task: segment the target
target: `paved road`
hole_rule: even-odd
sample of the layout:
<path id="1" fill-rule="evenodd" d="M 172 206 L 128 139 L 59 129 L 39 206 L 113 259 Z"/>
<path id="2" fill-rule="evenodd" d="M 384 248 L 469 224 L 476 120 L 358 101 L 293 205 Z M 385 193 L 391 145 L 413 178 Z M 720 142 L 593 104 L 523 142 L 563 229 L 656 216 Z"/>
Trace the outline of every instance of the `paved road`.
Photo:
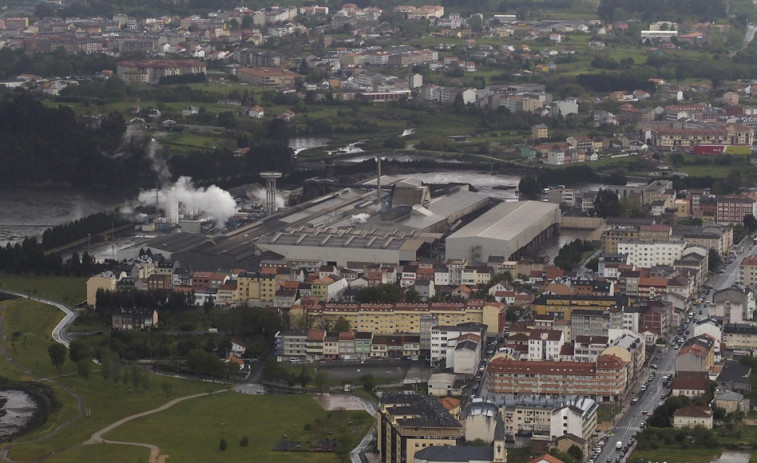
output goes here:
<path id="1" fill-rule="evenodd" d="M 9 290 L 0 290 L 1 293 L 9 294 L 18 297 L 24 298 L 53 306 L 64 312 L 65 316 L 52 330 L 52 336 L 53 340 L 69 347 L 70 343 L 70 338 L 67 332 L 68 327 L 71 325 L 77 316 L 76 312 L 69 306 L 55 301 L 26 294 Z"/>
<path id="2" fill-rule="evenodd" d="M 665 401 L 661 397 L 665 389 L 663 384 L 662 377 L 671 375 L 675 369 L 674 363 L 677 350 L 667 343 L 657 355 L 649 360 L 648 365 L 654 364 L 658 366 L 655 378 L 647 384 L 647 390 L 639 396 L 639 400 L 635 405 L 630 405 L 613 428 L 613 434 L 594 462 L 599 463 L 606 462 L 609 456 L 612 462 L 617 461 L 620 453 L 616 448 L 616 444 L 619 440 L 624 446 L 628 444 L 632 435 L 644 420 L 642 412 L 646 409 L 650 414 Z M 715 274 L 709 278 L 708 284 L 715 289 L 705 298 L 710 301 L 714 291 L 726 288 L 739 282 L 739 262 L 748 255 L 757 254 L 757 248 L 752 243 L 751 237 L 747 237 L 733 248 L 739 252 L 731 264 L 725 266 L 725 272 L 721 274 Z M 708 305 L 704 305 L 700 308 L 694 309 L 695 313 L 692 323 L 707 318 L 709 309 Z M 642 374 L 639 382 L 643 383 L 648 376 L 650 370 L 646 369 Z M 631 396 L 639 394 L 640 388 L 640 384 L 633 387 Z M 630 461 L 631 457 L 629 452 L 621 462 Z M 701 308 L 702 314 L 697 313 Z M 693 335 L 689 334 L 687 338 Z"/>

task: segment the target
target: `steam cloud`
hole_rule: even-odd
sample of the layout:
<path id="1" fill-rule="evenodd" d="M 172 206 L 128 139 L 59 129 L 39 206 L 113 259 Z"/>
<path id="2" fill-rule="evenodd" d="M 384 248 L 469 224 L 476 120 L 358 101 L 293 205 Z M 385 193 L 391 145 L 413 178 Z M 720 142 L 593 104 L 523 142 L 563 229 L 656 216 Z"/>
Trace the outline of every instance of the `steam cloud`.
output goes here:
<path id="1" fill-rule="evenodd" d="M 248 191 L 247 196 L 255 199 L 262 204 L 265 205 L 267 199 L 266 194 L 266 189 L 263 187 L 259 187 Z M 282 209 L 285 205 L 285 199 L 277 191 L 275 195 L 275 203 L 276 209 Z"/>
<path id="2" fill-rule="evenodd" d="M 366 213 L 359 213 L 361 214 L 356 214 L 351 216 L 351 222 L 354 223 L 366 223 L 370 217 L 370 215 Z"/>
<path id="3" fill-rule="evenodd" d="M 202 213 L 215 221 L 217 226 L 222 227 L 228 219 L 232 217 L 236 211 L 236 203 L 230 193 L 214 185 L 207 188 L 196 188 L 192 183 L 192 179 L 188 177 L 180 177 L 176 183 L 165 186 L 157 192 L 159 206 L 166 212 L 166 217 L 174 223 L 178 222 L 180 207 L 184 206 L 183 210 L 192 215 Z M 139 194 L 138 201 L 145 205 L 155 205 L 156 189 L 144 191 Z"/>

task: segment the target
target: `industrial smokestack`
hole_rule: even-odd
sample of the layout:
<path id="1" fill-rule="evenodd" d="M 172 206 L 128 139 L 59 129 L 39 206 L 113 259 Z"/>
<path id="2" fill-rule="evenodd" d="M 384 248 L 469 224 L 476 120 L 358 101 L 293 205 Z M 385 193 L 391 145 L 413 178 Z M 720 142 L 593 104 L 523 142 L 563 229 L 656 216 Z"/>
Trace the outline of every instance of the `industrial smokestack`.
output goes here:
<path id="1" fill-rule="evenodd" d="M 381 157 L 379 154 L 378 158 L 378 162 L 377 165 L 378 165 L 377 186 L 377 202 L 380 207 L 381 203 Z"/>

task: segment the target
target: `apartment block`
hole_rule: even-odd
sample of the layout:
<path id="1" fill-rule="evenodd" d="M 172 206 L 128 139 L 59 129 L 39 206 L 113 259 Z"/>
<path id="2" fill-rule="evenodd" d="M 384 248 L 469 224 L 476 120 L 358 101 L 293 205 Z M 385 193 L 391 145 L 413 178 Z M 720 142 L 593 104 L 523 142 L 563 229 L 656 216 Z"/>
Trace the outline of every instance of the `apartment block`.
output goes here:
<path id="1" fill-rule="evenodd" d="M 600 355 L 595 362 L 521 361 L 498 358 L 494 359 L 487 368 L 487 387 L 492 394 L 572 395 L 587 395 L 600 402 L 613 402 L 619 400 L 625 391 L 627 383 L 627 363 L 615 355 Z"/>
<path id="2" fill-rule="evenodd" d="M 381 463 L 408 463 L 414 461 L 415 453 L 431 446 L 449 445 L 453 447 L 464 444 L 464 426 L 452 416 L 435 397 L 413 393 L 392 392 L 382 396 L 377 417 L 377 448 Z"/>

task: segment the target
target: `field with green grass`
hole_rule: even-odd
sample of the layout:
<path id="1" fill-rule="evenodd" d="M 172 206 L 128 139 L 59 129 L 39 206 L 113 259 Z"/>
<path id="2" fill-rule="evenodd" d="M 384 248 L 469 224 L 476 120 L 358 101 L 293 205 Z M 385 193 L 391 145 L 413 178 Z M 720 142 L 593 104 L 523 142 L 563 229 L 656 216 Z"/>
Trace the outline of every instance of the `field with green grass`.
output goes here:
<path id="1" fill-rule="evenodd" d="M 124 425 L 104 437 L 121 441 L 151 442 L 161 447 L 161 453 L 170 455 L 170 460 L 181 461 L 228 461 L 232 462 L 251 461 L 264 463 L 287 462 L 327 462 L 348 461 L 347 453 L 353 448 L 373 423 L 373 419 L 363 412 L 349 411 L 325 411 L 309 394 L 288 397 L 244 395 L 230 393 L 205 397 L 177 405 L 170 413 L 148 416 Z M 281 452 L 272 451 L 274 447 L 285 435 L 288 441 L 300 441 L 303 449 L 319 443 L 326 438 L 337 441 L 338 447 L 345 450 L 337 453 Z M 224 453 L 219 450 L 219 443 L 222 438 L 229 444 Z M 250 441 L 246 448 L 239 445 L 245 435 Z"/>
<path id="2" fill-rule="evenodd" d="M 0 376 L 19 381 L 45 379 L 55 391 L 60 407 L 41 428 L 14 440 L 9 449 L 10 458 L 19 462 L 35 461 L 41 457 L 50 462 L 96 462 L 147 461 L 148 449 L 139 447 L 103 444 L 80 446 L 96 431 L 122 418 L 158 407 L 175 398 L 226 389 L 227 385 L 178 379 L 150 374 L 147 388 L 123 382 L 105 381 L 94 363 L 88 380 L 77 375 L 75 365 L 67 358 L 58 374 L 47 353 L 51 331 L 64 314 L 51 306 L 19 298 L 0 302 L 0 314 L 4 320 L 7 337 L 6 350 L 17 366 L 0 358 Z M 347 451 L 352 449 L 374 422 L 365 412 L 324 411 L 311 396 L 252 396 L 229 392 L 213 396 L 191 399 L 165 411 L 150 415 L 116 429 L 103 438 L 156 444 L 175 461 L 215 461 L 219 455 L 218 444 L 222 436 L 229 444 L 224 457 L 225 461 L 298 462 L 344 462 L 344 453 L 281 453 L 271 451 L 285 433 L 290 440 L 301 440 L 304 448 L 326 437 L 334 439 Z M 84 299 L 84 278 L 10 276 L 3 275 L 3 287 L 32 292 L 54 299 L 68 298 L 74 301 Z M 76 396 L 81 397 L 85 416 L 77 418 L 78 406 Z M 246 434 L 250 446 L 240 447 L 239 441 Z M 74 419 L 55 434 L 56 429 Z"/>
<path id="3" fill-rule="evenodd" d="M 86 299 L 86 277 L 63 277 L 36 275 L 19 275 L 0 272 L 0 289 L 7 289 L 27 293 L 39 297 L 52 299 L 70 305 L 74 305 Z"/>

